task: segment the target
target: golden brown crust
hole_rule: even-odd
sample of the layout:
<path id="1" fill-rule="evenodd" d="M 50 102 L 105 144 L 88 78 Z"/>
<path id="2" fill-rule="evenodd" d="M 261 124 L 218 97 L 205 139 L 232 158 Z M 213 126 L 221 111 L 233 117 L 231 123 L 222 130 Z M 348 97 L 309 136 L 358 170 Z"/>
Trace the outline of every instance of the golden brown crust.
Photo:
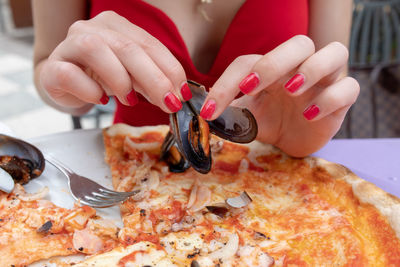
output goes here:
<path id="1" fill-rule="evenodd" d="M 150 126 L 134 127 L 121 123 L 117 123 L 119 124 L 115 124 L 110 127 L 104 129 L 103 132 L 109 136 L 112 137 L 118 135 L 126 135 L 131 136 L 138 137 L 145 133 L 150 132 L 159 132 L 163 134 L 166 134 L 169 130 L 169 126 L 167 125 Z"/>
<path id="2" fill-rule="evenodd" d="M 347 168 L 339 164 L 333 163 L 320 158 L 310 157 L 310 161 L 314 161 L 315 165 L 323 167 L 334 179 L 341 179 L 351 185 L 354 194 L 361 202 L 370 204 L 377 208 L 381 214 L 387 218 L 391 226 L 395 231 L 398 238 L 400 238 L 400 199 L 390 194 L 373 184 L 359 177 Z"/>

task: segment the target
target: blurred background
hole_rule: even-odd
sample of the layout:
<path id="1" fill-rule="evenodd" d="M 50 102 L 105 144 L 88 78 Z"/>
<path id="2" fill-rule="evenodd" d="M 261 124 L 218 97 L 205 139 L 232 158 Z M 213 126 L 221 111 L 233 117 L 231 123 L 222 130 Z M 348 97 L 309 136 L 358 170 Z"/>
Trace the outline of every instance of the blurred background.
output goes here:
<path id="1" fill-rule="evenodd" d="M 400 137 L 400 0 L 377 0 L 373 1 L 365 0 L 354 0 L 353 21 L 351 35 L 349 69 L 350 75 L 357 79 L 361 86 L 361 93 L 356 103 L 351 109 L 336 138 L 375 138 Z M 0 121 L 16 135 L 22 138 L 28 138 L 81 128 L 85 129 L 109 126 L 112 122 L 112 113 L 114 108 L 112 100 L 107 106 L 98 106 L 85 116 L 78 118 L 57 111 L 47 106 L 41 101 L 34 88 L 33 79 L 32 57 L 33 53 L 33 30 L 30 0 L 0 0 Z"/>
<path id="2" fill-rule="evenodd" d="M 81 118 L 73 118 L 69 115 L 58 111 L 46 105 L 40 98 L 36 92 L 33 82 L 33 67 L 32 63 L 33 51 L 33 40 L 34 42 L 31 4 L 30 0 L 0 0 L 0 122 L 6 125 L 17 136 L 23 138 L 28 138 L 70 130 L 81 127 L 87 129 L 97 127 L 104 127 L 112 123 L 112 113 L 113 107 L 111 103 L 105 107 L 96 107 L 87 115 Z"/>

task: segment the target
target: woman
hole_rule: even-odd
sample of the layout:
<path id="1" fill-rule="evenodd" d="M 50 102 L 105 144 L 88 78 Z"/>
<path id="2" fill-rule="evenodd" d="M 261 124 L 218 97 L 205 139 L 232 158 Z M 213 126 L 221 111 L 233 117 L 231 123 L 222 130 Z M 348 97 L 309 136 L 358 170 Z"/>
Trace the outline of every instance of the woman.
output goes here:
<path id="1" fill-rule="evenodd" d="M 138 125 L 150 125 L 168 122 L 166 113 L 175 112 L 181 108 L 181 102 L 190 99 L 191 93 L 185 81 L 191 79 L 211 89 L 201 111 L 201 116 L 208 120 L 214 120 L 229 104 L 247 107 L 255 116 L 259 126 L 258 140 L 275 145 L 293 156 L 305 156 L 319 149 L 338 131 L 347 111 L 357 98 L 359 90 L 358 82 L 349 77 L 345 77 L 348 53 L 346 47 L 350 31 L 352 0 L 282 0 L 278 1 L 260 0 L 207 0 L 111 0 L 72 0 L 66 1 L 34 0 L 35 46 L 35 82 L 39 93 L 46 102 L 57 109 L 76 115 L 84 114 L 95 104 L 107 103 L 109 95 L 114 95 L 118 101 L 115 121 Z M 235 99 L 240 92 L 245 95 Z"/>

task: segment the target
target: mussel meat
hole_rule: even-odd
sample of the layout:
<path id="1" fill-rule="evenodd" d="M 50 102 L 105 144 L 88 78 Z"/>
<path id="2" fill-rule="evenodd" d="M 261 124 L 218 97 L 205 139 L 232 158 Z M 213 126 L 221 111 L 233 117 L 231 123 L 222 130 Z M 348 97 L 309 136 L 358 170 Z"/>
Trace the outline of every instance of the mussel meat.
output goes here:
<path id="1" fill-rule="evenodd" d="M 209 173 L 212 163 L 211 154 L 211 150 L 209 142 L 210 138 L 210 132 L 224 139 L 238 143 L 248 143 L 252 141 L 256 138 L 258 130 L 256 120 L 249 110 L 230 106 L 216 119 L 212 121 L 206 121 L 199 116 L 200 110 L 207 95 L 205 87 L 195 82 L 188 81 L 189 86 L 193 96 L 191 100 L 184 102 L 181 110 L 170 115 L 170 121 L 171 131 L 165 138 L 162 148 L 162 159 L 166 160 L 170 167 L 170 171 L 181 172 L 191 166 L 197 171 L 201 173 Z M 176 147 L 180 151 L 175 151 Z M 181 165 L 184 169 L 179 169 Z M 168 152 L 172 149 L 174 151 Z"/>
<path id="2" fill-rule="evenodd" d="M 189 129 L 188 133 L 189 137 L 188 139 L 192 149 L 194 150 L 196 156 L 197 156 L 204 159 L 209 157 L 211 152 L 210 150 L 209 137 L 210 137 L 209 132 L 209 127 L 207 122 L 201 117 L 197 115 L 193 116 L 189 124 Z"/>
<path id="3" fill-rule="evenodd" d="M 164 141 L 161 150 L 162 152 L 160 158 L 165 161 L 168 165 L 169 167 L 169 171 L 177 173 L 182 172 L 189 168 L 190 166 L 189 162 L 187 161 L 179 150 L 175 141 L 173 134 L 169 131 Z"/>
<path id="4" fill-rule="evenodd" d="M 29 180 L 40 176 L 44 169 L 45 165 L 45 160 L 42 153 L 34 146 L 24 141 L 6 135 L 0 134 L 0 167 L 11 175 L 15 182 L 22 184 L 26 184 Z"/>

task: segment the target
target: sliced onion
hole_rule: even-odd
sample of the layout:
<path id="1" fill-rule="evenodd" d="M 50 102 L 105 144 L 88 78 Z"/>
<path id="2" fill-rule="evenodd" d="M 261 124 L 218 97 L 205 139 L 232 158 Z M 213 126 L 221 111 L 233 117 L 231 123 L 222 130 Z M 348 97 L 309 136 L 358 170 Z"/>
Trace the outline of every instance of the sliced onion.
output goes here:
<path id="1" fill-rule="evenodd" d="M 35 193 L 31 194 L 27 193 L 24 191 L 18 194 L 18 198 L 24 201 L 32 201 L 42 199 L 47 195 L 49 191 L 48 187 L 44 187 Z M 14 189 L 14 193 L 16 193 L 15 191 Z M 15 190 L 17 187 L 16 185 Z"/>
<path id="2" fill-rule="evenodd" d="M 82 230 L 76 230 L 73 235 L 73 245 L 76 250 L 86 254 L 94 254 L 101 251 L 103 248 L 104 244 L 102 240 L 96 235 L 92 233 L 89 229 L 86 228 Z"/>
<path id="3" fill-rule="evenodd" d="M 193 205 L 196 199 L 197 192 L 198 188 L 198 181 L 197 178 L 193 185 L 189 198 L 187 205 L 187 208 L 190 209 Z"/>
<path id="4" fill-rule="evenodd" d="M 134 142 L 131 138 L 127 137 L 124 139 L 126 145 L 137 150 L 144 151 L 154 150 L 160 147 L 160 143 L 158 142 L 152 142 L 138 143 Z"/>
<path id="5" fill-rule="evenodd" d="M 225 260 L 230 258 L 234 256 L 236 253 L 238 249 L 239 245 L 239 238 L 237 234 L 238 233 L 234 233 L 229 236 L 229 239 L 225 246 L 209 254 L 209 257 L 214 260 L 219 259 Z"/>
<path id="6" fill-rule="evenodd" d="M 230 206 L 234 208 L 241 208 L 246 206 L 252 202 L 252 200 L 245 190 L 239 196 L 226 199 L 226 203 Z"/>
<path id="7" fill-rule="evenodd" d="M 204 208 L 210 203 L 211 199 L 211 192 L 209 188 L 203 185 L 198 185 L 198 186 L 195 190 L 195 200 L 194 202 L 189 208 L 190 211 L 195 212 L 199 211 Z M 191 197 L 189 200 L 190 203 L 192 197 L 192 193 L 191 192 Z"/>
<path id="8" fill-rule="evenodd" d="M 261 255 L 260 253 L 259 260 L 259 266 L 265 267 L 269 267 L 273 266 L 275 262 L 273 257 L 271 257 L 268 253 L 264 252 Z"/>

